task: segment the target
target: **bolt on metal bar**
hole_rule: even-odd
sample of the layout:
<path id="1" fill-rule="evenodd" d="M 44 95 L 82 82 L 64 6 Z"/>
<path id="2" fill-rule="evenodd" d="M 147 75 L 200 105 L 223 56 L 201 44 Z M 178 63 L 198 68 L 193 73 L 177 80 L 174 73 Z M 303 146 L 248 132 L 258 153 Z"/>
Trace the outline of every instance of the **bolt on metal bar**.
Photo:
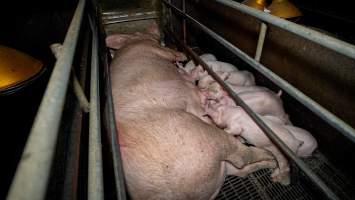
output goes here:
<path id="1" fill-rule="evenodd" d="M 180 10 L 174 6 L 170 4 L 165 0 L 163 2 L 167 5 L 174 9 L 177 13 L 185 17 L 193 24 L 199 27 L 200 29 L 213 38 L 256 70 L 262 74 L 289 94 L 329 124 L 353 142 L 355 142 L 355 131 L 352 127 L 347 124 L 342 120 L 327 110 L 297 89 L 290 84 L 289 83 L 255 60 L 241 50 L 219 35 L 190 16 L 184 13 Z"/>
<path id="2" fill-rule="evenodd" d="M 214 1 L 237 10 L 241 12 L 252 16 L 258 19 L 293 33 L 309 40 L 337 52 L 350 58 L 355 59 L 355 46 L 335 38 L 319 32 L 294 23 L 280 18 L 258 10 L 251 8 L 247 6 L 231 0 L 216 0 Z"/>
<path id="3" fill-rule="evenodd" d="M 8 194 L 7 199 L 12 200 L 22 200 L 29 199 L 39 200 L 44 199 L 46 193 L 49 177 L 51 165 L 52 163 L 57 141 L 59 125 L 62 114 L 66 92 L 69 80 L 70 72 L 76 46 L 85 6 L 85 0 L 80 0 L 76 9 L 64 41 L 63 48 L 63 52 L 56 62 L 37 114 L 19 164 L 13 181 Z"/>
<path id="4" fill-rule="evenodd" d="M 314 182 L 316 186 L 324 192 L 329 199 L 339 199 L 333 191 L 313 172 L 294 152 L 274 133 L 272 129 L 268 127 L 262 119 L 242 100 L 212 69 L 190 48 L 180 40 L 179 40 L 175 34 L 170 31 L 170 34 L 174 36 L 175 40 L 178 41 L 179 45 L 199 64 L 224 88 L 234 101 L 238 105 L 243 108 L 250 117 L 268 137 L 273 143 L 281 149 L 284 155 L 285 155 L 293 161 L 294 161 L 299 168 Z"/>
<path id="5" fill-rule="evenodd" d="M 101 135 L 100 95 L 99 88 L 99 80 L 98 43 L 97 28 L 94 22 L 89 19 L 92 31 L 92 46 L 91 63 L 90 102 L 89 128 L 88 167 L 88 200 L 97 200 L 104 199 L 103 178 L 102 150 Z"/>

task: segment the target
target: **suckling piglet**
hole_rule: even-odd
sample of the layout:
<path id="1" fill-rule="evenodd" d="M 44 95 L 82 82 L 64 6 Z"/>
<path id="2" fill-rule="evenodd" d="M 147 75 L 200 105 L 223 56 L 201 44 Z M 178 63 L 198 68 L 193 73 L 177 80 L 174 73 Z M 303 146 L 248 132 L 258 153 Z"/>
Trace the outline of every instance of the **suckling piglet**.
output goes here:
<path id="1" fill-rule="evenodd" d="M 272 152 L 276 158 L 278 162 L 279 168 L 272 173 L 272 177 L 274 181 L 280 182 L 284 184 L 290 184 L 289 175 L 289 168 L 287 160 L 283 155 L 274 145 L 264 133 L 258 126 L 241 107 L 237 106 L 231 106 L 217 105 L 213 107 L 213 106 L 207 108 L 206 113 L 211 117 L 215 124 L 222 128 L 228 133 L 244 138 L 247 142 L 256 146 L 261 147 L 268 150 Z M 292 129 L 287 129 L 281 124 L 277 123 L 273 120 L 269 120 L 267 117 L 259 116 L 289 148 L 297 154 L 299 148 L 303 145 L 303 141 L 296 138 L 292 133 Z"/>
<path id="2" fill-rule="evenodd" d="M 215 61 L 217 60 L 215 56 L 213 54 L 207 53 L 205 54 L 203 54 L 199 56 L 200 58 L 201 59 L 206 62 L 209 61 Z M 193 60 L 189 60 L 191 61 L 187 62 L 184 68 L 184 69 L 187 73 L 191 73 L 191 71 L 197 67 L 194 63 Z"/>
<path id="3" fill-rule="evenodd" d="M 229 84 L 230 84 L 238 86 L 251 86 L 255 85 L 255 79 L 253 75 L 253 74 L 248 71 L 244 70 L 239 70 L 241 71 L 235 71 L 231 72 L 229 76 L 227 78 L 225 82 Z"/>

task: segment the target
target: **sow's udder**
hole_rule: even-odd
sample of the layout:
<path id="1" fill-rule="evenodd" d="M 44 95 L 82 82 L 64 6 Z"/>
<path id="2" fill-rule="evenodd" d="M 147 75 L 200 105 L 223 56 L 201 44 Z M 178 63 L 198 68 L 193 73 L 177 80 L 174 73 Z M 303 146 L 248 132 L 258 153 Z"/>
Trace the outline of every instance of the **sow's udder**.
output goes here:
<path id="1" fill-rule="evenodd" d="M 268 151 L 253 147 L 248 147 L 230 135 L 210 123 L 204 112 L 205 99 L 193 83 L 182 76 L 174 62 L 186 59 L 184 55 L 171 49 L 160 46 L 156 40 L 148 34 L 121 35 L 109 36 L 106 41 L 109 48 L 117 49 L 110 67 L 111 73 L 113 100 L 118 130 L 118 135 L 122 157 L 123 169 L 128 191 L 132 199 L 210 199 L 216 196 L 223 183 L 226 175 L 246 176 L 247 174 L 263 168 L 276 168 L 275 158 Z"/>

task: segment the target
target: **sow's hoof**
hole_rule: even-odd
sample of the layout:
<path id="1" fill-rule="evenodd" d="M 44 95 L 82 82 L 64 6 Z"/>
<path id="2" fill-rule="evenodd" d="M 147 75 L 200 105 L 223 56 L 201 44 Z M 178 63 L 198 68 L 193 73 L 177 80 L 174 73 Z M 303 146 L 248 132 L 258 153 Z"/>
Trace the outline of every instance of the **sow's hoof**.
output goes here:
<path id="1" fill-rule="evenodd" d="M 289 169 L 285 170 L 280 172 L 280 169 L 278 168 L 271 174 L 272 180 L 273 182 L 277 182 L 281 184 L 282 185 L 286 186 L 291 184 L 291 180 L 290 176 Z"/>

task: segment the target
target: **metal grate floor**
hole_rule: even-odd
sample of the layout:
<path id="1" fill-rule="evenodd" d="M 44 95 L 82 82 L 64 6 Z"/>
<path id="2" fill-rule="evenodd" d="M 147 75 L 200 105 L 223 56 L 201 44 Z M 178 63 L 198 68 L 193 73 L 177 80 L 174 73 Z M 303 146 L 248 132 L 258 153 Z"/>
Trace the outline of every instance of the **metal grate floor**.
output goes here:
<path id="1" fill-rule="evenodd" d="M 294 177 L 291 185 L 287 186 L 272 182 L 270 178 L 270 170 L 264 169 L 251 174 L 244 178 L 232 176 L 227 177 L 221 190 L 216 199 L 223 200 L 233 199 L 242 200 L 252 199 L 259 200 L 299 200 L 318 199 L 309 188 L 309 184 L 303 184 Z M 317 174 L 324 180 L 327 185 L 333 189 L 336 194 L 343 199 L 354 199 L 355 195 L 355 190 L 354 186 L 347 182 L 334 168 L 329 165 L 322 153 L 316 152 L 313 157 L 305 159 L 305 161 L 311 168 Z"/>

